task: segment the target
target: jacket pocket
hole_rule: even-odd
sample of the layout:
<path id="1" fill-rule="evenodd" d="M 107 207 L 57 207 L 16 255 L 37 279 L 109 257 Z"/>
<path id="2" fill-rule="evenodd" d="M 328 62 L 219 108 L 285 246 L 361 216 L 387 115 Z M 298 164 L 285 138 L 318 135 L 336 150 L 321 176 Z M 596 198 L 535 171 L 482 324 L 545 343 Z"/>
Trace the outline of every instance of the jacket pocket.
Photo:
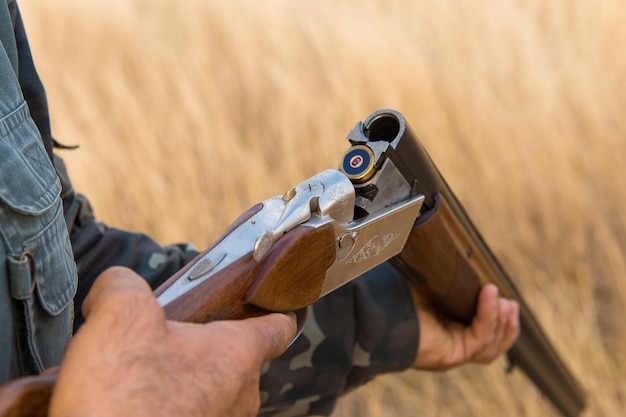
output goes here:
<path id="1" fill-rule="evenodd" d="M 16 345 L 27 351 L 19 354 L 22 369 L 26 372 L 38 372 L 60 362 L 64 347 L 70 335 L 73 315 L 73 300 L 77 286 L 77 275 L 66 225 L 63 216 L 62 203 L 60 197 L 61 185 L 26 106 L 22 105 L 1 119 L 0 154 L 2 158 L 0 165 L 0 231 L 7 255 L 6 259 L 11 296 L 15 300 L 13 314 Z"/>

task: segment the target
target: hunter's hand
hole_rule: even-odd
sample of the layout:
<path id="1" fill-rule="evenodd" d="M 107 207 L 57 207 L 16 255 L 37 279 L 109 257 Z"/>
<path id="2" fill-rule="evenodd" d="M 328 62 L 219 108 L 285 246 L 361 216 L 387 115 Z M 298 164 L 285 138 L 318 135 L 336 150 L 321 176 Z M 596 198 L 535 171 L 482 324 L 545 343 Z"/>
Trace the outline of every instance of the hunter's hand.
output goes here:
<path id="1" fill-rule="evenodd" d="M 464 326 L 458 323 L 441 320 L 421 299 L 414 291 L 420 326 L 420 342 L 418 354 L 414 364 L 414 368 L 433 370 L 446 370 L 468 362 L 473 362 L 486 364 L 491 362 L 511 347 L 519 335 L 520 331 L 519 320 L 519 306 L 516 301 L 499 297 L 497 287 L 493 285 L 486 285 L 480 292 L 476 315 L 469 326 Z"/>
<path id="2" fill-rule="evenodd" d="M 112 416 L 253 416 L 257 414 L 260 400 L 258 384 L 262 362 L 272 359 L 282 353 L 294 336 L 296 329 L 295 320 L 287 315 L 275 314 L 239 321 L 224 321 L 205 324 L 193 324 L 168 321 L 144 280 L 130 270 L 118 267 L 107 270 L 96 281 L 84 305 L 86 322 L 69 344 L 61 366 L 58 381 L 54 390 L 49 413 L 50 417 L 93 416 L 105 417 Z"/>

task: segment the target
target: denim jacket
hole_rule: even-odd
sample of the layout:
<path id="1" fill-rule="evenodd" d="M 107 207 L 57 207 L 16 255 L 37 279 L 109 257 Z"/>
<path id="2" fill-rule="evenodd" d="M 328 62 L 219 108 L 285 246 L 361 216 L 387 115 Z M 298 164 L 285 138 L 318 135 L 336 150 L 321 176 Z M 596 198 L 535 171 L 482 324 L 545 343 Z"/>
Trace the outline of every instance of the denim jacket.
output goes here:
<path id="1" fill-rule="evenodd" d="M 65 344 L 70 336 L 73 313 L 73 300 L 77 287 L 77 274 L 68 233 L 63 216 L 60 181 L 44 147 L 38 128 L 31 117 L 20 87 L 17 74 L 18 68 L 16 43 L 12 30 L 11 17 L 7 4 L 1 4 L 0 9 L 0 186 L 0 266 L 0 328 L 0 380 L 41 371 L 60 362 Z"/>

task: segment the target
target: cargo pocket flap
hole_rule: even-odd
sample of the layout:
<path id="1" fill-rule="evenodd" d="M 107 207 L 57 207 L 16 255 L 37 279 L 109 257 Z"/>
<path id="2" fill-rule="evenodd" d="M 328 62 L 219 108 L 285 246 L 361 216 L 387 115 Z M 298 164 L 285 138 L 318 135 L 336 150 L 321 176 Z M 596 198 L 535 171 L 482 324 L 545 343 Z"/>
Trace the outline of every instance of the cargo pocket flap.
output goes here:
<path id="1" fill-rule="evenodd" d="M 61 207 L 59 203 L 59 213 L 51 223 L 35 237 L 26 242 L 26 248 L 34 254 L 36 291 L 42 308 L 50 315 L 55 316 L 62 312 L 73 301 L 77 288 L 77 274 L 65 223 L 61 214 Z M 50 250 L 55 247 L 58 250 Z"/>
<path id="2" fill-rule="evenodd" d="M 0 139 L 0 154 L 2 158 L 3 171 L 7 174 L 0 176 L 0 200 L 12 209 L 20 213 L 30 215 L 37 215 L 47 211 L 55 202 L 61 193 L 61 187 L 59 179 L 38 135 L 39 134 L 31 119 L 27 117 L 27 108 L 21 106 L 2 120 L 14 126 L 11 132 Z"/>

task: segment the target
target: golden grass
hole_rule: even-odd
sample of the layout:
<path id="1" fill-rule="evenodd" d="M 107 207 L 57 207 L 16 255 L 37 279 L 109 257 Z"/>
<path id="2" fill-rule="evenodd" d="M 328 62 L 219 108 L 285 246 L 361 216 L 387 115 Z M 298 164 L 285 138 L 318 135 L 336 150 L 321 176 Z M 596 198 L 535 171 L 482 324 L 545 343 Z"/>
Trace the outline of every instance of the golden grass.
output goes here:
<path id="1" fill-rule="evenodd" d="M 626 260 L 625 169 L 626 147 L 626 59 L 622 50 L 626 39 L 626 6 L 619 0 L 595 2 L 557 0 L 436 2 L 421 0 L 370 1 L 238 0 L 221 1 L 73 0 L 50 2 L 32 0 L 21 5 L 34 52 L 49 94 L 55 136 L 64 143 L 81 145 L 80 151 L 64 152 L 77 188 L 89 196 L 102 220 L 118 226 L 148 232 L 162 242 L 190 240 L 201 246 L 209 244 L 236 216 L 252 204 L 282 192 L 312 174 L 337 165 L 346 145 L 344 137 L 353 124 L 377 108 L 392 107 L 404 113 L 493 249 L 518 284 L 564 358 L 589 392 L 589 416 L 619 416 L 626 404 L 622 380 L 626 370 Z M 519 372 L 505 377 L 499 363 L 489 367 L 470 366 L 445 374 L 411 372 L 382 378 L 342 400 L 334 416 L 557 416 Z"/>

